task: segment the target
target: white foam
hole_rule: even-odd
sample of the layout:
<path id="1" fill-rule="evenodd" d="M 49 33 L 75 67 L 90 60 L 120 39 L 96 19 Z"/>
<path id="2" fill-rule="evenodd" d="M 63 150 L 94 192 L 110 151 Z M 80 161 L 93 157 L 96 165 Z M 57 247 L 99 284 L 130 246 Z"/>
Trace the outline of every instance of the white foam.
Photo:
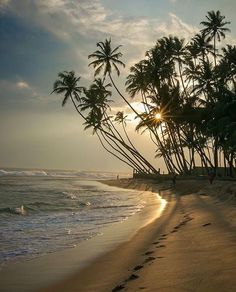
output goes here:
<path id="1" fill-rule="evenodd" d="M 22 207 L 18 207 L 14 209 L 14 212 L 15 214 L 24 215 L 26 214 L 26 212 L 23 205 L 20 206 Z"/>
<path id="2" fill-rule="evenodd" d="M 67 197 L 65 198 L 72 199 L 73 200 L 77 198 L 77 196 L 73 193 L 67 192 L 63 192 L 63 194 Z"/>
<path id="3" fill-rule="evenodd" d="M 47 176 L 47 173 L 45 171 L 41 170 L 34 170 L 30 171 L 26 170 L 18 171 L 6 171 L 2 169 L 0 169 L 0 176 L 5 176 L 3 175 L 10 176 Z"/>

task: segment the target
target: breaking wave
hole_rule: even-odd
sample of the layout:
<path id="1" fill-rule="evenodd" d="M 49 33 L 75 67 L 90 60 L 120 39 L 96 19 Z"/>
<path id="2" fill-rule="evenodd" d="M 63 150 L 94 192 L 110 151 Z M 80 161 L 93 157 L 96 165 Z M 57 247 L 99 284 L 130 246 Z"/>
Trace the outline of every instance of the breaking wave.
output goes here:
<path id="1" fill-rule="evenodd" d="M 18 171 L 16 170 L 12 171 L 8 171 L 1 169 L 0 170 L 0 176 L 46 176 L 48 175 L 45 171 L 41 170 L 24 170 Z"/>
<path id="2" fill-rule="evenodd" d="M 75 177 L 81 179 L 95 180 L 106 179 L 114 179 L 117 177 L 117 173 L 109 172 L 86 171 L 73 171 L 53 170 L 28 170 L 8 169 L 0 169 L 0 176 L 28 176 L 33 177 L 31 176 L 50 177 Z M 121 173 L 120 176 L 124 178 L 129 177 L 130 177 L 130 174 L 126 173 Z"/>

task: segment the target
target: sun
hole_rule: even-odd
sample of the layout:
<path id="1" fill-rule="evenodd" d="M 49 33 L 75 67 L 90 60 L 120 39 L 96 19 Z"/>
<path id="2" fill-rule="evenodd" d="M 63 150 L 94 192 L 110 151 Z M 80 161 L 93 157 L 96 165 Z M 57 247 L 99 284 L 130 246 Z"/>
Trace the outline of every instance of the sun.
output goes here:
<path id="1" fill-rule="evenodd" d="M 161 120 L 162 116 L 161 113 L 157 113 L 156 115 L 155 113 L 155 119 L 157 120 Z"/>

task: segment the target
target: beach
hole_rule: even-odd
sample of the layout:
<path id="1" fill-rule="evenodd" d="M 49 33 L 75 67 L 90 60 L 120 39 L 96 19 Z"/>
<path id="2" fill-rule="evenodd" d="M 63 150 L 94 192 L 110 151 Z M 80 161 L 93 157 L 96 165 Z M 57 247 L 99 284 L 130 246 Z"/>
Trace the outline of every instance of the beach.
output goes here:
<path id="1" fill-rule="evenodd" d="M 235 183 L 229 182 L 215 182 L 211 187 L 207 181 L 178 181 L 176 190 L 166 191 L 161 191 L 168 201 L 168 206 L 161 217 L 141 230 L 129 241 L 121 245 L 116 249 L 93 262 L 94 263 L 69 279 L 42 291 L 137 291 L 141 290 L 148 291 L 235 291 L 236 287 L 235 273 L 236 269 L 236 236 L 235 229 L 236 225 L 235 208 Z M 105 183 L 133 188 L 143 187 L 147 184 L 152 187 L 154 191 L 160 191 L 160 186 L 152 182 L 132 181 L 114 181 Z"/>
<path id="2" fill-rule="evenodd" d="M 54 280 L 48 278 L 48 286 L 32 290 L 33 291 L 139 291 L 236 291 L 236 281 L 235 277 L 236 267 L 236 203 L 235 199 L 236 191 L 236 182 L 230 181 L 215 181 L 211 186 L 207 180 L 177 180 L 176 186 L 171 186 L 170 181 L 160 184 L 153 180 L 138 180 L 124 179 L 104 181 L 106 184 L 118 187 L 147 190 L 160 194 L 167 202 L 163 213 L 153 221 L 137 230 L 132 236 L 96 258 L 83 268 L 76 272 L 76 268 L 64 277 L 60 277 L 60 273 Z M 36 263 L 35 272 L 44 269 L 48 270 L 53 266 L 66 264 L 67 260 L 63 254 L 60 259 L 48 255 L 48 267 L 46 260 Z M 18 263 L 18 271 L 26 266 L 22 263 Z M 72 249 L 70 258 L 76 257 L 76 253 Z M 5 277 L 15 277 L 10 271 Z M 112 231 L 114 237 L 117 231 L 115 227 Z M 25 280 L 29 282 L 33 280 L 26 276 Z M 28 273 L 26 269 L 22 273 Z"/>

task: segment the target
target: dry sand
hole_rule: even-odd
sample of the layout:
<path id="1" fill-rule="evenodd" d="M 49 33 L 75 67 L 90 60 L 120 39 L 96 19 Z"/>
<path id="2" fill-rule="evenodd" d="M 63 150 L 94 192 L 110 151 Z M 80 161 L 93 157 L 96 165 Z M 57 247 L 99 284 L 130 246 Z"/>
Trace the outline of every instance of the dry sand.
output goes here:
<path id="1" fill-rule="evenodd" d="M 77 291 L 85 292 L 114 291 L 157 291 L 166 292 L 201 291 L 208 292 L 212 291 L 229 292 L 236 291 L 236 182 L 225 182 L 215 181 L 212 186 L 206 181 L 177 181 L 177 185 L 169 191 L 167 185 L 157 185 L 155 181 L 119 180 L 115 181 L 106 181 L 105 183 L 116 186 L 128 188 L 138 188 L 147 189 L 151 187 L 154 192 L 159 192 L 169 202 L 161 217 L 155 221 L 141 229 L 134 235 L 132 239 L 122 244 L 115 249 L 97 259 L 78 273 L 41 291 L 64 291 L 68 292 Z"/>

